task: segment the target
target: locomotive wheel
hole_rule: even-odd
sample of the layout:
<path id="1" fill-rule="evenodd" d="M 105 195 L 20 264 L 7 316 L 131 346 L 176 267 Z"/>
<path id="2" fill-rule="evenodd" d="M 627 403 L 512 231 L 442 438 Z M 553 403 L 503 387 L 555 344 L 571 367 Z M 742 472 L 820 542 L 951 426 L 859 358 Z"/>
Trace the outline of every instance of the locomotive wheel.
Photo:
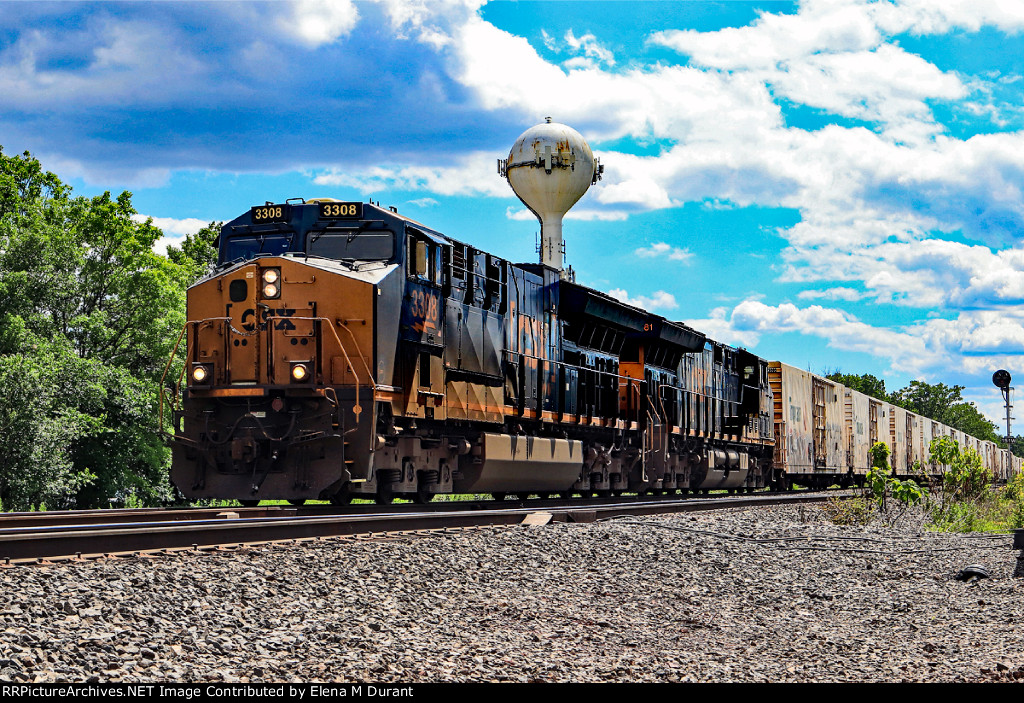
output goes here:
<path id="1" fill-rule="evenodd" d="M 558 494 L 559 498 L 566 500 L 570 500 L 573 495 L 571 491 L 560 491 Z"/>
<path id="2" fill-rule="evenodd" d="M 594 491 L 588 490 L 583 490 L 579 492 L 580 497 L 586 499 L 594 497 Z"/>
<path id="3" fill-rule="evenodd" d="M 435 494 L 428 489 L 432 484 L 424 484 L 420 483 L 417 487 L 416 493 L 413 501 L 418 504 L 425 504 L 430 503 L 433 499 Z"/>
<path id="4" fill-rule="evenodd" d="M 393 502 L 395 497 L 394 484 L 391 482 L 383 482 L 378 485 L 376 497 L 376 501 L 378 504 L 387 505 Z"/>
<path id="5" fill-rule="evenodd" d="M 239 501 L 242 507 L 255 507 L 259 505 L 260 501 L 259 499 L 244 499 Z"/>
<path id="6" fill-rule="evenodd" d="M 525 501 L 529 499 L 530 493 L 520 492 L 521 493 L 516 493 L 514 494 L 517 500 Z"/>
<path id="7" fill-rule="evenodd" d="M 538 498 L 542 499 L 542 500 L 550 498 L 551 493 L 545 492 L 541 492 L 537 494 Z"/>
<path id="8" fill-rule="evenodd" d="M 493 500 L 498 501 L 504 501 L 506 498 L 506 493 L 502 492 L 496 493 L 491 493 Z"/>
<path id="9" fill-rule="evenodd" d="M 288 499 L 288 503 L 294 506 L 299 507 L 305 505 L 306 501 L 305 499 Z"/>

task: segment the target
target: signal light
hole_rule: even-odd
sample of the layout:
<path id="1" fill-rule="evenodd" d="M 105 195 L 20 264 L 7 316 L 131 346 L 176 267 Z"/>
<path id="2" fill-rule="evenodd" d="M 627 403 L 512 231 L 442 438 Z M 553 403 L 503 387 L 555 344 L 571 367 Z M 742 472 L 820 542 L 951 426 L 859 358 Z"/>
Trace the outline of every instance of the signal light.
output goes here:
<path id="1" fill-rule="evenodd" d="M 266 284 L 263 289 L 263 298 L 277 298 L 279 294 L 279 290 L 275 284 Z"/>
<path id="2" fill-rule="evenodd" d="M 309 372 L 305 363 L 293 363 L 291 370 L 291 376 L 294 382 L 303 382 L 308 380 Z"/>

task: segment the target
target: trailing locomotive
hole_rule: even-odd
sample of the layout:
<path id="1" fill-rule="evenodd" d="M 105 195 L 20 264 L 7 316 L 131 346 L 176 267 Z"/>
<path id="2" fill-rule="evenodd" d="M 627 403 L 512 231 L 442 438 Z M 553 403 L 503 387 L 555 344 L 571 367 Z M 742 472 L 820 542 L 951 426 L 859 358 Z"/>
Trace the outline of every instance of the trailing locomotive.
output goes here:
<path id="1" fill-rule="evenodd" d="M 792 483 L 815 486 L 861 481 L 871 464 L 869 447 L 878 440 L 888 443 L 898 475 L 925 477 L 945 468 L 929 464 L 928 443 L 943 434 L 980 453 L 993 475 L 1005 479 L 1022 467 L 1009 452 L 807 372 L 713 341 L 698 331 L 578 284 L 562 270 L 561 218 L 603 171 L 578 132 L 549 120 L 523 133 L 498 170 L 542 222 L 541 263 L 513 264 L 375 204 L 319 199 L 256 206 L 221 228 L 216 271 L 188 289 L 183 388 L 175 389 L 172 420 L 172 481 L 188 499 L 291 500 L 325 499 L 342 504 L 359 495 L 387 503 L 400 494 L 425 503 L 438 493 L 573 494 L 784 487 Z"/>
<path id="2" fill-rule="evenodd" d="M 172 480 L 187 498 L 346 500 L 357 494 L 385 502 L 404 494 L 425 502 L 438 493 L 548 494 L 762 487 L 772 482 L 773 433 L 767 361 L 709 339 L 699 332 L 570 281 L 544 264 L 512 264 L 374 204 L 312 199 L 256 207 L 222 227 L 217 271 L 188 290 L 188 321 L 184 330 L 187 384 L 174 411 Z"/>

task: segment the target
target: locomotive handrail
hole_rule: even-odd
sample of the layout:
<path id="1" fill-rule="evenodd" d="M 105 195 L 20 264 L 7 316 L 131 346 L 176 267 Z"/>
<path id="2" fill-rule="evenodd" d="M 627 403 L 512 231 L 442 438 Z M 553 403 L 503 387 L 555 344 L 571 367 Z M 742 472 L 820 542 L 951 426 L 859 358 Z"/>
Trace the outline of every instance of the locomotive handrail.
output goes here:
<path id="1" fill-rule="evenodd" d="M 167 374 L 180 346 L 180 343 L 190 325 L 196 325 L 208 322 L 222 321 L 228 321 L 232 318 L 226 317 L 214 317 L 201 320 L 189 320 L 184 323 L 166 364 L 160 380 L 160 393 L 158 407 L 158 414 L 159 430 L 162 435 L 166 435 L 171 434 L 164 431 L 163 414 L 164 398 L 166 389 L 165 382 Z M 186 370 L 184 365 L 180 374 L 174 388 L 174 398 L 176 406 L 181 380 Z"/>
<path id="2" fill-rule="evenodd" d="M 634 381 L 641 380 L 630 376 L 626 376 L 608 371 L 602 371 L 594 368 L 546 358 L 506 349 L 502 353 L 512 361 L 517 357 L 535 360 L 562 367 L 586 371 L 603 376 L 613 377 L 619 379 L 630 379 Z M 663 386 L 690 395 L 706 399 L 716 400 L 733 405 L 739 405 L 738 401 L 732 400 L 725 396 L 712 393 L 708 393 L 669 384 L 660 384 Z"/>
<path id="3" fill-rule="evenodd" d="M 359 377 L 344 344 L 334 329 L 329 318 L 321 317 L 292 317 L 291 320 L 304 320 L 326 322 L 343 354 L 355 380 L 355 404 L 352 409 L 358 423 L 362 409 L 359 403 Z M 358 354 L 367 372 L 369 384 L 376 393 L 378 385 L 372 375 L 355 337 L 339 318 L 336 323 L 348 331 L 356 348 Z"/>
<path id="4" fill-rule="evenodd" d="M 629 376 L 600 370 L 587 366 L 549 359 L 506 349 L 502 353 L 508 361 L 515 362 L 521 359 L 528 359 L 558 367 L 592 373 L 598 376 L 618 379 L 619 381 L 628 380 L 632 391 L 627 390 L 627 398 L 629 405 L 627 413 L 632 409 L 636 409 L 637 415 L 636 419 L 639 423 L 642 401 L 638 400 L 634 407 L 630 393 L 642 394 L 638 385 L 647 381 Z M 665 388 L 681 393 L 683 398 L 689 397 L 700 398 L 707 400 L 716 400 L 731 407 L 740 403 L 714 393 L 707 393 L 666 383 L 659 385 L 658 389 Z M 667 412 L 664 408 L 664 401 L 659 394 L 659 402 L 661 402 L 666 424 L 668 421 Z M 658 413 L 660 418 L 663 413 Z M 520 398 L 520 403 L 524 400 Z"/>
<path id="5" fill-rule="evenodd" d="M 181 342 L 190 326 L 214 322 L 230 322 L 232 318 L 228 317 L 212 317 L 199 320 L 189 320 L 184 323 L 173 347 L 162 374 L 160 382 L 160 393 L 158 405 L 158 421 L 161 435 L 171 435 L 164 428 L 164 412 L 167 374 L 174 359 L 177 355 Z M 294 317 L 289 319 L 326 322 L 345 358 L 348 366 L 352 371 L 356 388 L 356 405 L 352 408 L 358 423 L 361 410 L 359 403 L 359 390 L 360 382 L 358 374 L 344 344 L 335 330 L 331 320 L 325 317 Z M 375 392 L 378 386 L 362 354 L 357 340 L 352 332 L 342 321 L 338 319 L 337 324 L 347 331 L 367 373 L 368 384 Z M 182 379 L 186 371 L 186 364 L 183 368 L 173 388 L 174 405 L 176 408 Z M 229 325 L 231 330 L 239 334 L 247 334 L 235 329 L 233 325 Z"/>
<path id="6" fill-rule="evenodd" d="M 377 391 L 378 386 L 368 365 L 366 362 L 366 357 L 362 353 L 357 340 L 354 334 L 342 320 L 339 319 L 335 321 L 349 334 L 356 349 L 358 355 L 366 371 L 369 382 L 375 392 Z M 338 338 L 335 333 L 336 340 Z"/>

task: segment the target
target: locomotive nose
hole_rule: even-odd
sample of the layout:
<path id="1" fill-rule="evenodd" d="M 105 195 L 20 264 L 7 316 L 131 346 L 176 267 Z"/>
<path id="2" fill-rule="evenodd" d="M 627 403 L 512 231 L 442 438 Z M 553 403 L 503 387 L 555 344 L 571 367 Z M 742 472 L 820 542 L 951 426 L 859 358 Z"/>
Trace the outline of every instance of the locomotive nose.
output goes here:
<path id="1" fill-rule="evenodd" d="M 345 460 L 346 448 L 365 457 L 369 450 L 356 446 L 372 435 L 368 419 L 361 421 L 361 408 L 372 408 L 372 367 L 375 287 L 371 282 L 314 267 L 289 257 L 263 257 L 255 262 L 239 266 L 190 290 L 189 306 L 192 330 L 189 340 L 189 403 L 182 415 L 183 439 L 174 446 L 173 480 L 189 498 L 270 497 L 299 500 L 329 497 L 333 488 L 365 472 L 368 461 Z"/>

